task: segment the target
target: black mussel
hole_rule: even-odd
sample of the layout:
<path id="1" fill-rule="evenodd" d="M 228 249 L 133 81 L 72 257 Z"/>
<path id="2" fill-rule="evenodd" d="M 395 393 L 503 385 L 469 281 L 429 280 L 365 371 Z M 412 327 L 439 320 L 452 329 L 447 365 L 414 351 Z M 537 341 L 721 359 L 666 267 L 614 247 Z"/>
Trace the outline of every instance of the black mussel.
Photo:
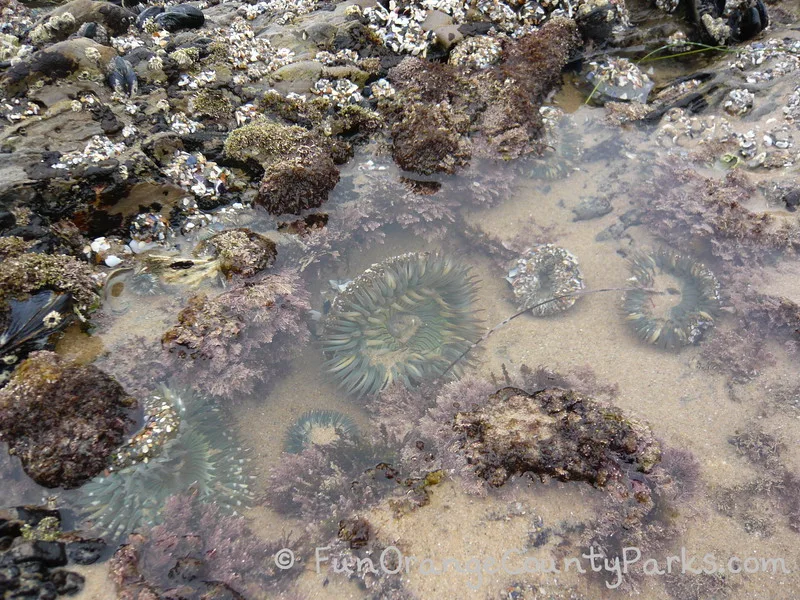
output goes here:
<path id="1" fill-rule="evenodd" d="M 705 38 L 709 41 L 716 44 L 724 44 L 741 42 L 752 38 L 766 28 L 769 23 L 769 19 L 766 7 L 762 0 L 747 0 L 732 10 L 726 10 L 726 0 L 690 0 L 691 14 L 695 22 L 700 28 Z"/>
<path id="2" fill-rule="evenodd" d="M 22 354 L 43 348 L 50 336 L 57 331 L 61 330 L 72 320 L 71 295 L 46 290 L 38 293 L 25 300 L 9 300 L 10 314 L 7 328 L 0 336 L 0 355 L 4 358 L 10 356 L 20 360 Z"/>
<path id="3" fill-rule="evenodd" d="M 184 29 L 197 28 L 202 26 L 205 21 L 204 15 L 200 9 L 188 4 L 182 4 L 170 8 L 155 17 L 156 23 L 167 31 L 172 32 Z"/>
<path id="4" fill-rule="evenodd" d="M 109 85 L 115 92 L 129 96 L 133 96 L 137 92 L 138 82 L 137 77 L 130 62 L 117 55 L 109 64 L 107 68 L 107 80 Z"/>
<path id="5" fill-rule="evenodd" d="M 136 23 L 137 29 L 143 30 L 145 22 L 149 19 L 155 19 L 155 17 L 164 12 L 164 8 L 160 6 L 150 6 L 141 11 L 137 17 Z"/>
<path id="6" fill-rule="evenodd" d="M 86 37 L 104 45 L 108 44 L 109 38 L 107 30 L 100 24 L 93 22 L 85 22 L 79 29 L 76 35 L 79 37 Z"/>

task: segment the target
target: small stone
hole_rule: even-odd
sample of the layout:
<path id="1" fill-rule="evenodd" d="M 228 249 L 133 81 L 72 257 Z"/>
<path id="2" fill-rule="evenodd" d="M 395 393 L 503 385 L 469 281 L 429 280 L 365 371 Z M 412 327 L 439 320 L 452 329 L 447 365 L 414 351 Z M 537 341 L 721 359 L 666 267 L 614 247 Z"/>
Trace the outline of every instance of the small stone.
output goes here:
<path id="1" fill-rule="evenodd" d="M 79 574 L 74 572 L 63 570 L 56 570 L 50 574 L 51 583 L 60 595 L 73 595 L 78 593 L 84 589 L 85 578 Z"/>
<path id="2" fill-rule="evenodd" d="M 49 567 L 58 566 L 63 566 L 67 564 L 67 558 L 65 546 L 62 542 L 35 541 L 24 541 L 12 547 L 8 552 L 14 562 L 18 564 L 28 562 L 39 562 Z"/>
<path id="3" fill-rule="evenodd" d="M 66 548 L 69 561 L 76 564 L 83 565 L 89 565 L 98 561 L 106 546 L 105 542 L 101 539 L 88 539 L 68 543 Z"/>
<path id="4" fill-rule="evenodd" d="M 180 582 L 190 582 L 204 577 L 206 568 L 203 561 L 195 558 L 187 557 L 183 557 L 178 560 L 168 574 L 170 579 Z"/>
<path id="5" fill-rule="evenodd" d="M 574 221 L 588 220 L 598 218 L 610 213 L 613 209 L 609 200 L 605 198 L 593 197 L 582 201 L 571 211 L 575 214 Z"/>

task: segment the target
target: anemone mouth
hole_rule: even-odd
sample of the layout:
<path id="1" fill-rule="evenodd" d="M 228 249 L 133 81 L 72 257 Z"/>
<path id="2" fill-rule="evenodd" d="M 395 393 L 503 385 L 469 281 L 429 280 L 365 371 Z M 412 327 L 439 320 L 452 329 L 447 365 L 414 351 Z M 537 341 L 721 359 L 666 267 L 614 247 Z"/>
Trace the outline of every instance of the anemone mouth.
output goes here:
<path id="1" fill-rule="evenodd" d="M 638 337 L 648 343 L 667 349 L 673 349 L 697 343 L 707 329 L 712 328 L 720 307 L 719 283 L 713 273 L 703 264 L 685 255 L 662 249 L 650 254 L 635 254 L 630 265 L 632 276 L 629 280 L 633 288 L 624 294 L 623 311 Z"/>
<path id="2" fill-rule="evenodd" d="M 303 414 L 287 431 L 285 446 L 285 452 L 296 454 L 311 446 L 324 447 L 331 446 L 347 440 L 354 441 L 358 436 L 358 429 L 354 421 L 348 416 L 343 413 L 331 410 L 312 410 Z"/>
<path id="3" fill-rule="evenodd" d="M 445 255 L 424 252 L 404 254 L 374 265 L 351 282 L 335 299 L 323 325 L 322 345 L 326 358 L 323 368 L 335 377 L 348 394 L 373 395 L 396 381 L 408 387 L 414 387 L 423 381 L 441 375 L 453 364 L 454 378 L 462 375 L 465 361 L 458 361 L 482 334 L 481 322 L 473 307 L 477 286 L 467 267 Z"/>
<path id="4" fill-rule="evenodd" d="M 251 498 L 247 477 L 244 473 L 242 452 L 221 421 L 219 408 L 207 398 L 192 395 L 187 392 L 177 393 L 163 386 L 161 393 L 148 399 L 146 425 L 120 449 L 116 456 L 109 473 L 97 477 L 81 488 L 84 519 L 91 522 L 94 529 L 111 538 L 117 539 L 143 525 L 150 526 L 159 522 L 161 511 L 168 497 L 195 488 L 201 499 L 216 502 L 228 512 L 235 512 Z"/>
<path id="5" fill-rule="evenodd" d="M 570 295 L 584 288 L 584 282 L 577 258 L 566 249 L 549 244 L 543 244 L 529 250 L 512 264 L 506 279 L 511 285 L 518 302 L 519 311 L 529 310 L 534 316 L 543 317 L 555 314 L 573 306 L 577 300 L 577 295 Z"/>

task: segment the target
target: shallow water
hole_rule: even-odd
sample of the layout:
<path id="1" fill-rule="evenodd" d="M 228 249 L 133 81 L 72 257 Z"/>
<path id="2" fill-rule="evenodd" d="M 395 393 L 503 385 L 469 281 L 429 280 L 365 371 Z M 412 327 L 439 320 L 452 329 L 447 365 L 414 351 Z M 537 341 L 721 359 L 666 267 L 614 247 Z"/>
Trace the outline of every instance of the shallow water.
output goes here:
<path id="1" fill-rule="evenodd" d="M 577 105 L 575 90 L 568 87 L 553 102 L 569 111 L 586 154 L 559 180 L 526 178 L 521 164 L 492 166 L 514 181 L 508 196 L 491 208 L 460 207 L 465 221 L 500 241 L 520 248 L 550 242 L 567 249 L 578 258 L 588 290 L 614 288 L 610 292 L 582 295 L 571 309 L 545 319 L 524 315 L 495 331 L 475 350 L 472 374 L 486 378 L 541 365 L 562 373 L 591 369 L 600 385 L 618 386 L 612 402 L 631 418 L 647 422 L 665 447 L 687 450 L 699 461 L 700 475 L 695 495 L 672 502 L 669 520 L 679 534 L 662 544 L 644 545 L 641 553 L 664 564 L 666 557 L 684 552 L 699 557 L 711 552 L 723 563 L 730 557 L 783 558 L 790 573 L 725 574 L 722 589 L 711 592 L 690 582 L 688 573 L 671 579 L 659 574 L 629 579 L 616 591 L 604 585 L 613 575 L 567 573 L 526 575 L 471 570 L 469 559 L 497 559 L 524 547 L 526 555 L 543 558 L 581 555 L 585 551 L 564 531 L 592 524 L 605 497 L 603 492 L 582 483 L 540 482 L 521 477 L 483 498 L 467 494 L 458 479 L 449 478 L 432 489 L 430 503 L 398 518 L 383 502 L 363 514 L 384 546 L 396 546 L 405 555 L 439 562 L 449 558 L 469 572 L 450 574 L 425 573 L 421 567 L 394 575 L 406 590 L 423 598 L 516 598 L 514 586 L 531 585 L 524 598 L 707 598 L 793 598 L 800 592 L 800 565 L 797 560 L 798 537 L 769 494 L 751 495 L 751 508 L 720 511 L 720 498 L 729 489 L 755 480 L 762 469 L 739 454 L 728 439 L 756 424 L 781 441 L 780 464 L 788 473 L 800 473 L 800 409 L 773 401 L 775 389 L 797 386 L 796 357 L 775 339 L 766 342 L 775 363 L 762 365 L 761 374 L 744 384 L 732 384 L 727 375 L 701 367 L 703 343 L 671 353 L 636 338 L 621 312 L 621 297 L 631 275 L 626 257 L 632 250 L 656 248 L 662 244 L 643 225 L 633 225 L 620 239 L 598 242 L 595 237 L 641 201 L 636 192 L 654 174 L 655 134 L 651 131 L 607 125 L 601 109 Z M 322 373 L 323 357 L 317 340 L 312 340 L 283 376 L 229 405 L 241 445 L 248 450 L 256 498 L 266 492 L 270 470 L 281 463 L 285 431 L 300 415 L 311 409 L 335 410 L 349 415 L 364 433 L 373 425 L 362 403 L 349 397 Z M 314 309 L 321 309 L 328 280 L 350 280 L 375 263 L 406 252 L 429 251 L 457 252 L 480 279 L 477 303 L 487 326 L 502 322 L 517 310 L 504 270 L 476 244 L 465 243 L 455 224 L 447 224 L 449 235 L 431 242 L 395 225 L 388 228 L 383 242 L 344 250 L 339 258 L 324 257 L 305 271 Z M 125 352 L 128 341 L 154 350 L 187 298 L 198 291 L 177 289 L 173 295 L 141 298 L 120 314 L 106 310 L 93 337 L 71 332 L 61 343 L 59 352 L 89 361 L 106 351 Z M 315 572 L 312 556 L 293 587 L 306 598 L 361 598 L 368 593 L 341 575 Z M 800 260 L 785 256 L 773 266 L 762 268 L 762 291 L 800 302 Z M 302 531 L 306 523 L 280 515 L 259 502 L 244 513 L 259 536 L 271 539 L 286 531 Z M 573 221 L 573 209 L 582 199 L 609 194 L 614 211 L 597 219 Z M 81 599 L 106 599 L 114 596 L 102 564 L 80 570 L 89 577 Z M 244 214 L 240 222 L 279 241 L 271 219 Z M 758 193 L 747 208 L 773 211 L 788 222 L 797 222 L 797 217 L 771 205 Z M 737 320 L 723 312 L 706 338 L 738 327 Z M 35 491 L 23 496 L 0 492 L 0 505 L 38 501 Z M 538 527 L 554 532 L 540 548 L 531 547 L 531 532 Z M 372 156 L 364 153 L 345 168 L 344 181 Z M 344 184 L 333 193 L 331 205 L 353 199 Z M 117 354 L 104 358 L 104 368 L 114 373 Z M 706 173 L 719 179 L 726 173 L 708 167 Z M 762 181 L 776 176 L 774 172 L 752 174 Z M 390 168 L 378 175 L 394 179 L 399 173 Z M 69 504 L 75 496 L 65 492 L 60 498 Z M 311 539 L 311 546 L 324 544 L 327 539 Z"/>

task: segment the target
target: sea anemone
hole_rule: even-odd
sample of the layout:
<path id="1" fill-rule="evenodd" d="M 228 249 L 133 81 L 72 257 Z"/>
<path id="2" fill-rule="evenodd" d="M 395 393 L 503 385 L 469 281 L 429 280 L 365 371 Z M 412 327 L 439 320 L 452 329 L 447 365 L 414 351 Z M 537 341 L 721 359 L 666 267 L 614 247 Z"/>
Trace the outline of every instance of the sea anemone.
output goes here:
<path id="1" fill-rule="evenodd" d="M 350 417 L 337 411 L 316 409 L 306 412 L 290 427 L 287 433 L 285 445 L 285 451 L 289 453 L 298 453 L 311 446 L 327 446 L 335 442 L 345 439 L 355 439 L 358 435 L 358 430 L 356 425 Z"/>
<path id="2" fill-rule="evenodd" d="M 230 513 L 234 513 L 251 498 L 248 486 L 248 477 L 243 473 L 241 451 L 221 420 L 220 411 L 210 400 L 184 392 L 179 393 L 162 386 L 160 393 L 146 400 L 146 420 L 143 429 L 121 447 L 115 456 L 109 473 L 97 477 L 82 488 L 83 495 L 84 517 L 92 523 L 94 529 L 112 538 L 117 538 L 143 525 L 151 526 L 159 522 L 161 511 L 168 497 L 194 488 L 202 500 L 214 501 Z"/>
<path id="3" fill-rule="evenodd" d="M 539 110 L 545 125 L 545 138 L 547 142 L 547 148 L 544 154 L 539 158 L 531 159 L 529 177 L 535 179 L 558 180 L 567 178 L 575 169 L 583 153 L 582 139 L 580 133 L 573 120 L 557 109 L 550 107 L 544 107 Z"/>
<path id="4" fill-rule="evenodd" d="M 458 378 L 463 372 L 464 363 L 460 360 L 482 332 L 473 304 L 477 285 L 466 266 L 442 254 L 422 252 L 404 254 L 373 265 L 349 284 L 335 299 L 323 325 L 322 343 L 326 358 L 324 369 L 338 379 L 342 388 L 359 396 L 374 395 L 396 380 L 409 388 L 447 372 Z"/>
<path id="5" fill-rule="evenodd" d="M 585 288 L 583 279 L 576 257 L 566 249 L 549 244 L 543 244 L 530 249 L 513 264 L 506 279 L 510 283 L 519 302 L 520 311 L 530 309 L 531 314 L 541 317 L 551 315 L 571 307 L 577 301 L 577 296 L 569 295 Z M 554 301 L 541 304 L 549 300 Z"/>
<path id="6" fill-rule="evenodd" d="M 720 307 L 720 294 L 718 281 L 712 272 L 704 265 L 687 256 L 663 249 L 650 254 L 637 254 L 632 257 L 630 265 L 632 276 L 629 280 L 632 287 L 624 296 L 623 311 L 638 336 L 649 343 L 668 349 L 672 349 L 696 343 L 707 329 L 713 327 L 715 317 Z"/>

